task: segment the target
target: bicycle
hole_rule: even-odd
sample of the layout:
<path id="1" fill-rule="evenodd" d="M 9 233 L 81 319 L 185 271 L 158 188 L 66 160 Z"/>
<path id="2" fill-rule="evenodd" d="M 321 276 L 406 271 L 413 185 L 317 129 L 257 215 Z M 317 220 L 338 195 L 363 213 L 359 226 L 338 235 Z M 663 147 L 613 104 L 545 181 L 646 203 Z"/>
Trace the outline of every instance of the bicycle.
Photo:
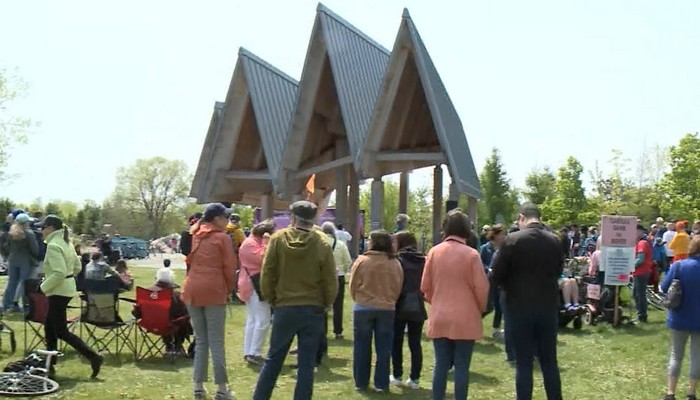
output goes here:
<path id="1" fill-rule="evenodd" d="M 663 293 L 659 293 L 655 292 L 653 286 L 650 285 L 646 287 L 646 292 L 647 303 L 654 308 L 661 311 L 666 310 L 666 309 L 663 303 L 665 299 L 665 295 Z M 628 285 L 630 292 L 633 292 L 633 283 L 631 279 Z"/>
<path id="2" fill-rule="evenodd" d="M 0 397 L 5 396 L 25 397 L 42 396 L 56 392 L 59 388 L 59 384 L 48 377 L 51 366 L 52 357 L 57 357 L 62 354 L 57 351 L 37 350 L 23 360 L 25 366 L 22 370 L 15 372 L 6 372 L 0 373 Z M 44 368 L 32 366 L 43 361 L 45 356 Z"/>

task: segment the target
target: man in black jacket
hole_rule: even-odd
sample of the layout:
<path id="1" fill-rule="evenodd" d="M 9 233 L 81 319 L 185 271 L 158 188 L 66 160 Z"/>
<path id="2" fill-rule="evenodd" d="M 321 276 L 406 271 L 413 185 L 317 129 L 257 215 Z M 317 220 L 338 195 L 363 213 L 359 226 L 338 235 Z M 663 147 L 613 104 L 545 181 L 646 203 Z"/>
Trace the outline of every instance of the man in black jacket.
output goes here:
<path id="1" fill-rule="evenodd" d="M 540 364 L 548 400 L 562 400 L 560 375 L 557 363 L 557 343 L 558 315 L 560 304 L 558 280 L 562 273 L 564 264 L 564 258 L 559 237 L 548 231 L 540 221 L 540 212 L 536 205 L 527 202 L 519 210 L 518 223 L 520 230 L 507 236 L 505 241 L 494 261 L 493 274 L 493 282 L 504 290 L 505 296 L 505 306 L 510 317 L 510 323 L 507 329 L 511 329 L 516 365 L 516 391 L 518 400 L 531 400 L 533 387 L 533 357 L 536 355 Z"/>

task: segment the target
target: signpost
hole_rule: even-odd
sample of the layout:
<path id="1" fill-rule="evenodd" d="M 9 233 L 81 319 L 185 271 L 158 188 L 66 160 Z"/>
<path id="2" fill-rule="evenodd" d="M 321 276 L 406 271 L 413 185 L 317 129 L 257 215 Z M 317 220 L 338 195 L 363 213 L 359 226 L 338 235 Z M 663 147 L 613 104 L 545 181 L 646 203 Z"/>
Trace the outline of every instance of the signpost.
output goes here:
<path id="1" fill-rule="evenodd" d="M 620 286 L 625 286 L 629 284 L 630 274 L 634 269 L 635 255 L 635 250 L 637 242 L 636 227 L 638 218 L 630 216 L 603 216 L 602 221 L 601 237 L 602 241 L 601 254 L 601 263 L 604 267 L 605 275 L 604 285 L 609 286 L 615 286 L 614 311 L 614 326 L 617 326 L 619 322 L 619 296 Z"/>

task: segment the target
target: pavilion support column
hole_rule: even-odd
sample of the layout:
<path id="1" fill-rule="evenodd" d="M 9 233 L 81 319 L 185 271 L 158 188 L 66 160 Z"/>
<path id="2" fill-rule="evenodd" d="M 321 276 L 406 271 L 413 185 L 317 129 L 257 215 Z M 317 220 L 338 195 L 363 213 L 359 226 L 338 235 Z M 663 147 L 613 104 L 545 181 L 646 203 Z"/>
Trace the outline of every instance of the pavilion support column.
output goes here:
<path id="1" fill-rule="evenodd" d="M 292 202 L 294 202 L 304 200 L 304 196 L 302 194 L 298 193 L 292 196 Z"/>
<path id="2" fill-rule="evenodd" d="M 408 172 L 404 172 L 400 174 L 399 193 L 399 213 L 408 214 L 408 200 L 409 180 L 409 176 Z"/>
<path id="3" fill-rule="evenodd" d="M 346 230 L 348 226 L 348 170 L 353 166 L 343 165 L 344 166 L 337 167 L 335 172 L 336 178 L 335 225 L 342 224 Z M 349 152 L 349 146 L 347 140 L 337 140 L 335 149 L 336 157 L 337 158 L 345 157 Z"/>
<path id="4" fill-rule="evenodd" d="M 478 216 L 477 213 L 477 199 L 469 195 L 468 200 L 468 208 L 467 213 L 469 218 L 472 223 L 472 224 L 476 225 Z"/>
<path id="5" fill-rule="evenodd" d="M 453 180 L 449 185 L 448 192 L 448 199 L 446 202 L 446 213 L 448 213 L 452 210 L 458 207 L 459 199 L 459 193 L 456 185 Z"/>
<path id="6" fill-rule="evenodd" d="M 372 231 L 382 229 L 383 223 L 384 199 L 384 184 L 381 177 L 376 177 L 371 184 L 371 195 L 370 218 L 370 230 Z"/>
<path id="7" fill-rule="evenodd" d="M 433 245 L 436 245 L 441 242 L 442 209 L 442 204 L 443 198 L 442 194 L 443 178 L 443 173 L 441 165 L 437 165 L 434 169 L 433 178 Z"/>
<path id="8" fill-rule="evenodd" d="M 359 203 L 360 197 L 359 180 L 353 166 L 349 169 L 350 175 L 348 203 L 348 213 L 349 215 L 347 231 L 351 233 L 352 237 L 349 250 L 352 258 L 357 258 L 359 251 L 359 245 L 361 240 L 363 240 L 363 235 L 364 227 L 359 226 L 358 216 L 359 212 Z"/>
<path id="9" fill-rule="evenodd" d="M 261 196 L 261 219 L 264 220 L 273 217 L 273 198 L 271 194 L 265 194 Z"/>

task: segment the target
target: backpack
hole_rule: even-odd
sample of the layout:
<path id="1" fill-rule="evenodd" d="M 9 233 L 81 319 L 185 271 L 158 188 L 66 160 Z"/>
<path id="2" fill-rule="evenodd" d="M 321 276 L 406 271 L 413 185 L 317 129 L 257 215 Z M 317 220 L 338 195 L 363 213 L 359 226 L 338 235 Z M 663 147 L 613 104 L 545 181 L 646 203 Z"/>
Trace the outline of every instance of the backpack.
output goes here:
<path id="1" fill-rule="evenodd" d="M 11 362 L 7 364 L 3 370 L 3 372 L 8 373 L 14 373 L 21 372 L 37 368 L 45 368 L 46 364 L 46 359 L 35 354 L 31 354 L 25 358 L 21 360 Z M 38 370 L 33 372 L 39 372 Z"/>

